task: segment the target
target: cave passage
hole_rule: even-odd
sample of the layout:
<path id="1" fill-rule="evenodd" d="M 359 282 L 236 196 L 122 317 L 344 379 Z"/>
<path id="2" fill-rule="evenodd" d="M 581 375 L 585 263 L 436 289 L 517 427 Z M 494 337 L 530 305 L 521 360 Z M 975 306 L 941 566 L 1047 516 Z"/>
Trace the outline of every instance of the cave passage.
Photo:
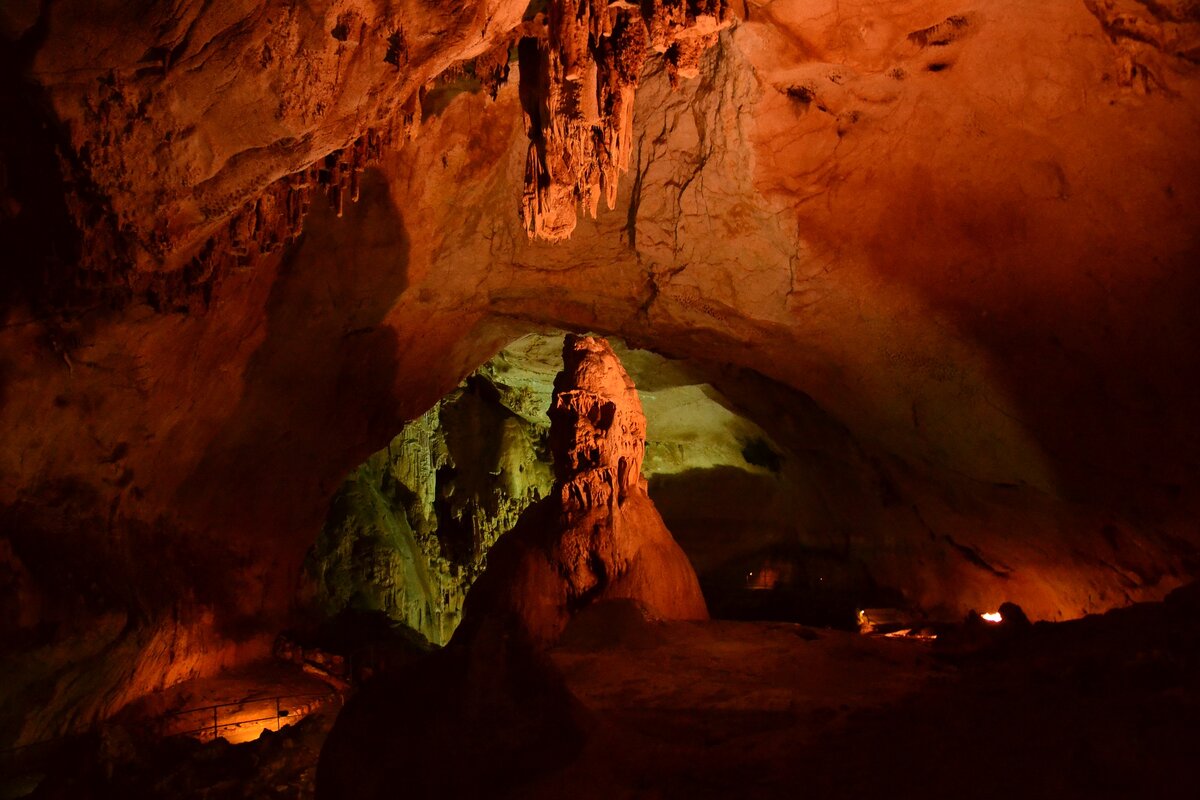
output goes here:
<path id="1" fill-rule="evenodd" d="M 459 621 L 468 588 L 485 568 L 488 550 L 512 528 L 523 511 L 550 492 L 554 475 L 547 441 L 554 377 L 560 368 L 561 332 L 547 331 L 515 339 L 348 476 L 331 503 L 330 514 L 306 560 L 306 574 L 313 584 L 312 602 L 317 615 L 333 617 L 343 612 L 382 612 L 437 646 L 448 642 Z M 787 434 L 802 424 L 837 426 L 816 407 L 793 406 L 783 418 L 763 406 L 762 394 L 791 394 L 760 376 L 743 377 L 728 366 L 669 358 L 616 342 L 615 349 L 637 387 L 648 423 L 643 473 L 648 480 L 650 496 L 697 571 L 711 615 L 722 619 L 773 619 L 851 629 L 860 610 L 904 602 L 898 592 L 877 587 L 862 560 L 838 542 L 839 513 L 818 494 L 829 482 L 819 456 L 795 446 Z M 723 389 L 738 397 L 760 396 L 744 410 Z"/>
<path id="2" fill-rule="evenodd" d="M 668 466 L 691 463 L 683 441 L 714 442 L 702 463 L 720 463 L 723 436 L 687 422 L 721 417 L 694 397 L 673 404 L 670 392 L 686 384 L 664 373 L 691 371 L 646 351 L 617 350 L 601 339 L 568 335 L 562 347 L 564 366 L 551 385 L 549 434 L 523 438 L 531 458 L 551 450 L 553 482 L 545 497 L 530 496 L 513 529 L 499 533 L 463 605 L 463 622 L 446 647 L 404 664 L 388 665 L 352 697 L 323 745 L 316 778 L 318 795 L 331 798 L 386 798 L 400 780 L 419 795 L 555 797 L 589 791 L 602 798 L 634 785 L 677 797 L 775 796 L 806 783 L 833 797 L 954 795 L 969 791 L 996 757 L 1007 767 L 987 783 L 996 796 L 1055 786 L 1060 776 L 1045 767 L 1041 750 L 1055 746 L 1077 719 L 1088 719 L 1106 740 L 1146 758 L 1155 748 L 1173 745 L 1185 718 L 1160 707 L 1148 740 L 1132 722 L 1146 698 L 1195 681 L 1160 667 L 1194 660 L 1198 641 L 1188 619 L 1200 596 L 1195 587 L 1174 593 L 1169 600 L 1074 623 L 1033 625 L 1015 603 L 953 623 L 916 624 L 899 609 L 858 609 L 859 632 L 775 622 L 708 619 L 692 570 L 645 493 L 639 470 L 654 449 L 666 454 Z M 489 377 L 485 396 L 546 397 L 529 383 L 537 351 L 554 353 L 557 337 L 530 336 L 517 341 L 464 383 L 462 397 L 479 398 L 481 374 Z M 1083 752 L 1060 773 L 1078 784 L 1129 789 L 1134 773 Z M 767 431 L 754 425 L 732 450 L 747 464 L 778 474 L 790 454 Z M 740 575 L 734 597 L 769 592 L 790 584 L 794 565 L 775 557 Z M 1139 654 L 1101 675 L 1083 679 L 1089 654 L 1118 641 Z M 1150 668 L 1136 688 L 1117 688 L 1143 670 L 1149 643 L 1172 641 L 1167 661 Z M 1031 678 L 1049 665 L 1072 678 L 1051 686 Z M 658 404 L 668 413 L 656 433 L 641 410 Z M 1179 765 L 1168 756 L 1162 783 L 1179 781 Z M 1112 706 L 1096 715 L 1091 694 L 1102 691 Z M 634 388 L 634 374 L 653 387 L 642 402 Z M 912 766 L 931 756 L 942 762 L 928 774 Z M 470 765 L 458 764 L 458 748 L 473 754 Z M 484 473 L 503 479 L 488 461 Z M 519 475 L 528 459 L 514 458 Z"/>

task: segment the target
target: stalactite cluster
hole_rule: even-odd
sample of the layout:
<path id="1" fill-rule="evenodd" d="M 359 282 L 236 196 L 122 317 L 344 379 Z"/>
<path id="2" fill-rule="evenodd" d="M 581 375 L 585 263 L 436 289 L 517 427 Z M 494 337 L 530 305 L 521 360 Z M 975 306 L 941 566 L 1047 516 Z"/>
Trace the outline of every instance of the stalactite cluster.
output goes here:
<path id="1" fill-rule="evenodd" d="M 358 202 L 362 171 L 379 160 L 385 147 L 392 139 L 391 133 L 370 129 L 347 147 L 332 152 L 306 169 L 278 180 L 231 218 L 228 224 L 210 238 L 186 267 L 177 273 L 158 273 L 149 275 L 150 287 L 134 287 L 135 292 L 146 295 L 154 306 L 199 311 L 206 306 L 216 281 L 230 270 L 250 266 L 256 259 L 274 252 L 300 235 L 315 192 L 324 193 L 338 217 L 342 216 L 346 200 Z M 413 116 L 419 116 L 419 104 L 414 104 L 417 111 L 403 119 L 406 132 L 414 125 Z"/>
<path id="2" fill-rule="evenodd" d="M 627 170 L 632 146 L 633 99 L 645 60 L 651 51 L 662 54 L 673 83 L 696 75 L 700 57 L 731 17 L 725 0 L 646 0 L 639 5 L 625 0 L 552 0 L 547 7 L 545 39 L 527 38 L 520 43 L 521 93 L 530 139 L 521 212 L 529 236 L 550 240 L 565 240 L 574 230 L 580 203 L 595 217 L 602 194 L 610 210 L 615 205 L 618 176 Z"/>

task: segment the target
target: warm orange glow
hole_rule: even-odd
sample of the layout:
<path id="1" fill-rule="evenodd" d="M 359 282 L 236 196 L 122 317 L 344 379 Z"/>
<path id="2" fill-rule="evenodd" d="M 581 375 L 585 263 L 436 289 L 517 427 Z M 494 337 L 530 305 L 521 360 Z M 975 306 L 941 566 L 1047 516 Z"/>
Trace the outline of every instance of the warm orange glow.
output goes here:
<path id="1" fill-rule="evenodd" d="M 937 639 L 937 635 L 927 628 L 920 625 L 919 620 L 915 620 L 896 609 L 859 609 L 856 613 L 860 633 L 865 635 L 882 636 L 886 638 L 903 638 L 925 640 Z M 894 625 L 903 625 L 885 633 L 881 628 L 891 627 Z"/>
<path id="2" fill-rule="evenodd" d="M 986 621 L 993 623 L 997 623 L 1001 622 L 1003 618 L 1000 612 L 987 612 L 980 615 Z"/>
<path id="3" fill-rule="evenodd" d="M 764 566 L 758 571 L 749 573 L 747 577 L 747 587 L 753 590 L 767 590 L 774 589 L 779 580 L 779 572 L 770 566 Z"/>
<path id="4" fill-rule="evenodd" d="M 281 720 L 277 728 L 274 720 L 259 722 L 233 723 L 222 728 L 219 735 L 232 744 L 237 744 L 257 740 L 261 734 L 263 730 L 278 730 L 296 723 L 300 719 L 294 718 L 286 722 Z"/>
<path id="5" fill-rule="evenodd" d="M 184 734 L 203 741 L 221 737 L 234 744 L 256 740 L 264 729 L 275 731 L 296 723 L 325 704 L 338 699 L 338 694 L 330 692 L 249 699 L 177 712 L 165 718 L 164 735 Z"/>
<path id="6" fill-rule="evenodd" d="M 883 634 L 884 638 L 904 638 L 931 641 L 937 638 L 937 635 L 926 630 L 906 628 Z"/>
<path id="7" fill-rule="evenodd" d="M 749 572 L 746 577 L 746 585 L 749 590 L 771 590 L 777 588 L 780 584 L 785 585 L 791 584 L 793 580 L 794 569 L 793 565 L 787 562 L 768 559 L 760 567 L 757 571 Z"/>
<path id="8" fill-rule="evenodd" d="M 226 739 L 231 745 L 256 740 L 263 730 L 275 731 L 298 722 L 308 713 L 309 709 L 281 710 L 280 715 L 275 717 L 274 708 L 270 709 L 271 717 L 262 717 L 262 709 L 243 708 L 236 712 L 221 716 L 215 729 L 210 727 L 193 733 L 193 737 L 203 740 L 211 740 L 215 736 Z"/>

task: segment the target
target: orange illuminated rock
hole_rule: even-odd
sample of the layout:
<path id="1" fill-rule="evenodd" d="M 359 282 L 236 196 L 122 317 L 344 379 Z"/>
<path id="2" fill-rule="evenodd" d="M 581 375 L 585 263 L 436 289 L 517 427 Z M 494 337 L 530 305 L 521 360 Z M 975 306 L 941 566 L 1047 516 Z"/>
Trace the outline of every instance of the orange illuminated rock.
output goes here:
<path id="1" fill-rule="evenodd" d="M 287 624 L 302 563 L 342 477 L 514 337 L 547 327 L 605 331 L 663 353 L 731 365 L 787 450 L 780 474 L 764 470 L 754 480 L 796 500 L 774 510 L 713 469 L 654 498 L 701 571 L 782 540 L 803 552 L 815 586 L 833 582 L 821 563 L 859 570 L 915 607 L 958 616 L 1012 597 L 1035 619 L 1065 618 L 1159 596 L 1196 573 L 1200 375 L 1196 223 L 1200 216 L 1199 24 L 1182 2 L 899 1 L 857 5 L 821 0 L 759 2 L 696 60 L 708 23 L 677 2 L 607 3 L 608 10 L 675 8 L 647 25 L 643 55 L 634 23 L 602 34 L 561 18 L 568 63 L 550 96 L 549 73 L 524 68 L 551 34 L 525 15 L 527 0 L 129 3 L 0 3 L 6 81 L 0 81 L 0 246 L 11 268 L 0 271 L 0 527 L 5 646 L 0 727 L 28 741 L 95 721 L 141 690 L 219 667 Z M 548 143 L 539 219 L 564 242 L 532 241 L 518 212 L 533 130 Z M 640 491 L 627 490 L 612 521 L 613 541 L 658 519 Z M 488 91 L 438 90 L 444 75 L 487 55 L 473 70 Z M 579 174 L 589 206 L 615 188 L 616 210 L 577 220 Z M 514 35 L 519 38 L 521 86 L 499 83 Z M 421 116 L 418 136 L 375 148 Z M 361 187 L 362 200 L 337 214 L 332 201 Z M 617 586 L 652 571 L 630 567 Z M 590 564 L 571 560 L 584 587 Z"/>
<path id="2" fill-rule="evenodd" d="M 514 528 L 490 553 L 488 570 L 468 595 L 461 631 L 471 637 L 484 620 L 499 618 L 525 632 L 535 641 L 548 642 L 557 638 L 575 611 L 594 602 L 619 598 L 639 601 L 650 615 L 661 619 L 707 619 L 707 610 L 692 566 L 672 537 L 647 494 L 641 471 L 645 442 L 645 419 L 635 388 L 610 346 L 602 339 L 569 335 L 563 349 L 564 369 L 557 377 L 551 408 L 550 443 L 555 462 L 556 486 L 550 498 L 530 508 Z"/>
<path id="3" fill-rule="evenodd" d="M 545 42 L 527 38 L 521 48 L 522 99 L 529 138 L 521 212 L 529 236 L 553 241 L 568 238 L 575 229 L 579 204 L 595 218 L 602 194 L 610 210 L 616 205 L 618 177 L 628 169 L 633 143 L 633 100 L 649 50 L 662 54 L 672 82 L 699 75 L 699 58 L 731 20 L 726 0 L 656 0 L 640 4 L 602 0 L 553 0 L 549 4 Z"/>

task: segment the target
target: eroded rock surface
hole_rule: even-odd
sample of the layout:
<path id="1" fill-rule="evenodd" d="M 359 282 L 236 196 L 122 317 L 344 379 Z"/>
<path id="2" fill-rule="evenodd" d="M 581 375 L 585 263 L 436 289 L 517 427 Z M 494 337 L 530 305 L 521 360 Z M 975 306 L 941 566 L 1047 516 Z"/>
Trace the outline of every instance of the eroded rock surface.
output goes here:
<path id="1" fill-rule="evenodd" d="M 334 498 L 323 529 L 306 560 L 306 575 L 312 582 L 312 603 L 322 615 L 333 616 L 345 609 L 382 611 L 436 645 L 446 644 L 459 622 L 466 593 L 487 564 L 487 553 L 501 536 L 513 528 L 526 508 L 549 494 L 553 480 L 544 441 L 547 426 L 525 420 L 505 405 L 495 384 L 479 371 L 427 413 L 407 425 L 399 435 L 352 473 Z"/>
<path id="2" fill-rule="evenodd" d="M 492 0 L 435 7 L 420 1 L 337 0 L 312 4 L 277 2 L 102 4 L 75 2 L 46 4 L 34 18 L 8 22 L 9 31 L 30 47 L 27 68 L 65 127 L 60 132 L 67 180 L 86 181 L 89 192 L 72 211 L 80 215 L 103 213 L 103 225 L 80 221 L 85 238 L 81 256 L 97 269 L 127 269 L 129 260 L 142 271 L 179 270 L 215 235 L 214 249 L 273 245 L 293 232 L 309 187 L 319 180 L 340 198 L 358 165 L 356 151 L 370 128 L 400 132 L 421 112 L 417 94 L 423 84 L 455 63 L 487 52 L 521 20 L 526 0 Z M 323 158 L 344 150 L 350 158 Z"/>

